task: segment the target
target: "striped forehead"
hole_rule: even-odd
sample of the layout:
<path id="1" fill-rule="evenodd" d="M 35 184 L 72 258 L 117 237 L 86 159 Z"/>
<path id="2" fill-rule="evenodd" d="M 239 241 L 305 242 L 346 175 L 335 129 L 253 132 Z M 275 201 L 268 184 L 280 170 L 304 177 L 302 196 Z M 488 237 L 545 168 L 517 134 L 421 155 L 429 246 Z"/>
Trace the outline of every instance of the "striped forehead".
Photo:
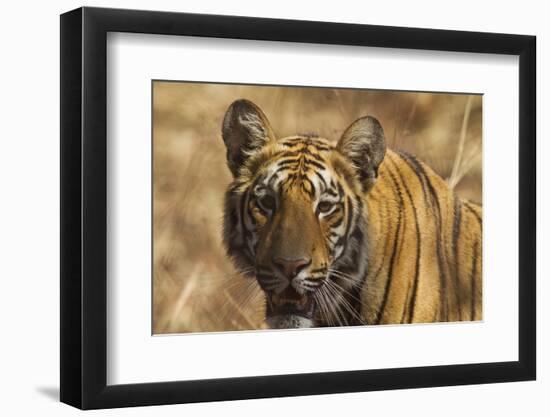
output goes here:
<path id="1" fill-rule="evenodd" d="M 263 186 L 269 187 L 273 190 L 279 190 L 287 191 L 295 187 L 299 187 L 312 198 L 318 196 L 327 190 L 335 188 L 334 173 L 328 161 L 330 153 L 334 148 L 329 142 L 321 138 L 297 136 L 283 139 L 277 144 L 279 151 L 276 157 L 272 159 L 265 169 L 265 174 L 261 182 Z"/>

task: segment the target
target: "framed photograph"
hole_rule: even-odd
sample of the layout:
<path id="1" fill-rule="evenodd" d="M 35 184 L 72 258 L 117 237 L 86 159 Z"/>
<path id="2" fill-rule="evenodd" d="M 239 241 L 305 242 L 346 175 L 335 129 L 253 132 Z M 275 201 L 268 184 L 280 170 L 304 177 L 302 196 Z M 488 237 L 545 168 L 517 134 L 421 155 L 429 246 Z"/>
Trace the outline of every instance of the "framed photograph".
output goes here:
<path id="1" fill-rule="evenodd" d="M 82 8 L 61 15 L 61 401 L 85 409 L 533 380 L 536 374 L 535 36 L 112 9 Z"/>

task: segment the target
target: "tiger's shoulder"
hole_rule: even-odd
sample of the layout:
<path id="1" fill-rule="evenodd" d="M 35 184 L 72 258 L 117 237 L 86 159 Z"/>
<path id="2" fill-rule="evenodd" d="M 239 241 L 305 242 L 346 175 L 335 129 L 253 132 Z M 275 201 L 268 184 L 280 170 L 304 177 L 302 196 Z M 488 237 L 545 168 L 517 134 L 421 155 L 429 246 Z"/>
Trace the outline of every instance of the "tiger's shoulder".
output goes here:
<path id="1" fill-rule="evenodd" d="M 371 191 L 365 196 L 370 242 L 369 249 L 369 274 L 366 289 L 369 304 L 365 309 L 368 322 L 380 323 L 449 321 L 481 318 L 481 260 L 482 206 L 460 198 L 442 177 L 422 161 L 407 153 L 388 149 L 379 169 L 377 180 Z"/>

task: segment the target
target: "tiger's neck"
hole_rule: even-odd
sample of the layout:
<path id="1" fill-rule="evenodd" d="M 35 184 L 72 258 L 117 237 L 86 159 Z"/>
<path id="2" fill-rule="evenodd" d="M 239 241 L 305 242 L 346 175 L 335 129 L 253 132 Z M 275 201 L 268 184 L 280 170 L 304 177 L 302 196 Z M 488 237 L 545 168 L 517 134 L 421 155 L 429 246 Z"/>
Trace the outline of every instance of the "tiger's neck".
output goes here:
<path id="1" fill-rule="evenodd" d="M 343 254 L 334 263 L 331 268 L 329 280 L 333 286 L 332 290 L 338 295 L 333 300 L 332 316 L 331 321 L 342 325 L 354 325 L 367 324 L 362 317 L 362 308 L 361 295 L 368 271 L 369 266 L 368 257 L 368 231 L 366 206 L 362 198 L 356 202 L 358 208 L 354 217 Z M 320 323 L 320 325 L 330 325 L 330 323 Z"/>

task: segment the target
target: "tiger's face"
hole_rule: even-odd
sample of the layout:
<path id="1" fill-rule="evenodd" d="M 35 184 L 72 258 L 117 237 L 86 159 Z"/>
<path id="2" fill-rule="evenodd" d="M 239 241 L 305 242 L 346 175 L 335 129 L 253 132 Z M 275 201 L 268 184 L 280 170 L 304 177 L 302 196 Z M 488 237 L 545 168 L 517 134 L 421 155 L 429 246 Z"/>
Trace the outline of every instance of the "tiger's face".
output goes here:
<path id="1" fill-rule="evenodd" d="M 254 260 L 256 277 L 267 297 L 267 312 L 268 322 L 278 328 L 274 321 L 289 320 L 299 321 L 303 325 L 312 324 L 319 303 L 318 290 L 324 285 L 332 265 L 344 252 L 346 232 L 356 216 L 354 204 L 349 195 L 353 193 L 349 185 L 337 172 L 332 165 L 334 149 L 326 140 L 306 137 L 294 137 L 278 141 L 267 153 L 277 155 L 263 163 L 257 171 L 245 202 L 244 224 L 247 249 Z"/>
<path id="2" fill-rule="evenodd" d="M 358 253 L 364 243 L 365 211 L 362 199 L 376 177 L 376 169 L 382 157 L 371 150 L 379 151 L 370 141 L 370 150 L 356 142 L 359 133 L 365 134 L 364 126 L 351 126 L 335 148 L 328 140 L 308 135 L 276 139 L 265 115 L 253 104 L 243 99 L 231 104 L 226 114 L 223 126 L 223 137 L 227 147 L 228 163 L 235 179 L 227 194 L 224 228 L 224 238 L 229 254 L 241 270 L 256 278 L 266 296 L 266 319 L 271 328 L 311 327 L 323 323 L 323 319 L 336 311 L 333 304 L 345 302 L 345 289 L 358 284 L 343 271 L 348 263 L 358 262 Z M 353 158 L 358 152 L 363 153 L 362 161 L 370 164 L 370 168 L 357 169 Z M 367 124 L 380 127 L 369 118 Z"/>

